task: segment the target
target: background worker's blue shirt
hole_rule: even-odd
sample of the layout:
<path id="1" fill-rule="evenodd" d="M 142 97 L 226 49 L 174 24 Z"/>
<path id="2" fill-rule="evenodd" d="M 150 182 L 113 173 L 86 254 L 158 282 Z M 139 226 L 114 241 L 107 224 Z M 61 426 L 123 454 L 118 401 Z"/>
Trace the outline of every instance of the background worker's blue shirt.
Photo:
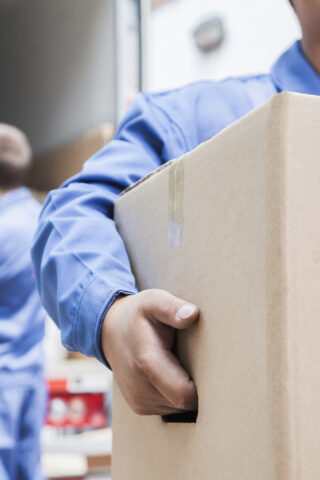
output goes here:
<path id="1" fill-rule="evenodd" d="M 36 278 L 43 303 L 49 314 L 61 328 L 63 341 L 68 349 L 77 350 L 104 361 L 100 343 L 100 331 L 103 318 L 109 306 L 120 292 L 135 293 L 136 288 L 128 257 L 123 242 L 116 229 L 113 219 L 113 202 L 121 191 L 162 164 L 189 151 L 250 111 L 275 93 L 285 90 L 320 95 L 320 77 L 303 55 L 298 41 L 275 63 L 270 74 L 228 79 L 218 82 L 210 81 L 195 83 L 179 89 L 155 94 L 140 94 L 131 105 L 112 142 L 86 162 L 82 171 L 48 196 L 42 213 L 33 251 Z"/>
<path id="2" fill-rule="evenodd" d="M 24 187 L 9 191 L 0 198 L 0 388 L 12 385 L 26 385 L 30 386 L 35 382 L 39 382 L 39 377 L 42 373 L 43 355 L 41 343 L 44 333 L 44 323 L 45 313 L 40 303 L 40 299 L 36 288 L 31 260 L 30 250 L 40 211 L 40 206 L 32 197 L 28 189 Z"/>

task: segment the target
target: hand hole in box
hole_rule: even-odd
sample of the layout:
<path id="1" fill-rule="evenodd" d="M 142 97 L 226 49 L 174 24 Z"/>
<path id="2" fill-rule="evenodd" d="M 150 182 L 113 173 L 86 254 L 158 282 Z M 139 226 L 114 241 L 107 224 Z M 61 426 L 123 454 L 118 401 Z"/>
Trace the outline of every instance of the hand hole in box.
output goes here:
<path id="1" fill-rule="evenodd" d="M 196 423 L 198 414 L 198 411 L 187 411 L 189 412 L 178 413 L 166 415 L 162 416 L 163 421 L 166 423 Z"/>

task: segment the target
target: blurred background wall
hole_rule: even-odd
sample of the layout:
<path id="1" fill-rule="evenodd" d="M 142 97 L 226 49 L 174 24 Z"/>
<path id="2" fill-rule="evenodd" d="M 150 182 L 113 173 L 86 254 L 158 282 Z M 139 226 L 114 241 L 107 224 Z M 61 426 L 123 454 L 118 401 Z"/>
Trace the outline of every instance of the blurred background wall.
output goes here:
<path id="1" fill-rule="evenodd" d="M 301 36 L 296 18 L 288 0 L 173 0 L 164 3 L 152 12 L 150 24 L 150 42 L 148 70 L 149 87 L 154 90 L 172 88 L 188 82 L 203 79 L 219 78 L 253 73 L 267 72 L 275 59 L 296 38 Z M 222 21 L 225 34 L 224 40 L 219 48 L 212 52 L 204 53 L 197 48 L 193 36 L 193 32 L 200 23 L 213 17 L 219 17 Z"/>
<path id="2" fill-rule="evenodd" d="M 267 71 L 274 60 L 300 33 L 289 0 L 0 0 L 0 54 L 2 69 L 0 79 L 0 98 L 1 120 L 16 124 L 30 136 L 36 156 L 64 144 L 103 122 L 116 123 L 139 89 L 158 90 L 176 87 L 195 80 L 221 78 L 226 76 Z M 196 46 L 194 31 L 205 22 L 213 19 L 220 21 L 224 34 L 220 47 L 205 53 Z"/>
<path id="3" fill-rule="evenodd" d="M 115 108 L 113 100 L 115 85 L 114 56 L 114 6 L 112 0 L 0 0 L 0 55 L 2 68 L 0 77 L 1 119 L 17 125 L 25 131 L 31 140 L 36 154 L 52 149 L 58 144 L 66 142 L 81 134 L 87 129 L 104 121 L 115 121 Z"/>

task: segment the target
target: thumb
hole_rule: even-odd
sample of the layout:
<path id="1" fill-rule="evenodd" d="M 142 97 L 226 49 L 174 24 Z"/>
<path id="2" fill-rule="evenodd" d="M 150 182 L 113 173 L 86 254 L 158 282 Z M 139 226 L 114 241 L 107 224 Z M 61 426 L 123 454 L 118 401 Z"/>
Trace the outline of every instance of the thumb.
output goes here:
<path id="1" fill-rule="evenodd" d="M 177 297 L 164 290 L 153 289 L 151 290 L 146 290 L 140 293 L 144 297 L 141 304 L 142 312 L 147 318 L 151 318 L 155 320 L 177 329 L 183 329 L 187 328 L 195 322 L 199 315 L 199 309 L 196 305 L 189 303 L 184 300 Z"/>

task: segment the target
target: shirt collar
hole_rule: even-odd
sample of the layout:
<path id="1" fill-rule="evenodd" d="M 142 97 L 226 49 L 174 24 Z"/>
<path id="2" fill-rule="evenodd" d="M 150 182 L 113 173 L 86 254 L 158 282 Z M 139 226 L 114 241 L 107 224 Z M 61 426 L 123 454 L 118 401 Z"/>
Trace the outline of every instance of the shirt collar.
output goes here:
<path id="1" fill-rule="evenodd" d="M 307 94 L 320 95 L 320 76 L 318 73 L 306 58 L 302 50 L 300 40 L 298 40 L 285 52 L 279 58 L 272 68 L 271 75 L 275 84 L 279 91 L 290 91 Z"/>
<path id="2" fill-rule="evenodd" d="M 19 202 L 28 198 L 30 198 L 31 194 L 29 189 L 26 187 L 20 187 L 9 191 L 0 197 L 0 209 L 6 208 L 8 206 L 15 203 Z"/>

